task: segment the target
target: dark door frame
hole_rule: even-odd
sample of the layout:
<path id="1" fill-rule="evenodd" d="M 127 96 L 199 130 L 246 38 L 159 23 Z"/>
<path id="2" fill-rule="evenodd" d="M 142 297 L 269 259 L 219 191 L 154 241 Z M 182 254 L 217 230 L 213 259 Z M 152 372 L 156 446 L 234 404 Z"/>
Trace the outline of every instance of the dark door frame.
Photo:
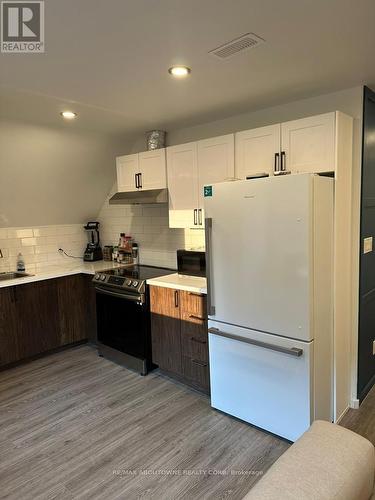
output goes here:
<path id="1" fill-rule="evenodd" d="M 375 93 L 369 87 L 364 87 L 363 98 L 363 118 L 362 151 L 361 192 L 360 233 L 359 278 L 358 347 L 358 370 L 357 393 L 361 403 L 375 383 L 375 357 L 373 353 L 373 343 L 375 339 Z M 365 238 L 374 237 L 374 245 L 373 250 L 366 253 L 364 248 Z"/>

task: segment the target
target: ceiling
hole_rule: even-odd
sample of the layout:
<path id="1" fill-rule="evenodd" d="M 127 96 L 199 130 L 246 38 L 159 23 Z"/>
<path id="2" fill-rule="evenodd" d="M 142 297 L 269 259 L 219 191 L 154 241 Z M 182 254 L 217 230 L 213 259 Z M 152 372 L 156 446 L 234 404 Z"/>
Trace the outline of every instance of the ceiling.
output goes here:
<path id="1" fill-rule="evenodd" d="M 61 125 L 60 110 L 67 108 L 79 112 L 78 120 L 65 126 L 91 129 L 111 133 L 136 133 L 156 127 L 165 129 L 180 128 L 290 101 L 363 84 L 375 84 L 375 2 L 371 0 L 157 0 L 47 0 L 45 6 L 46 54 L 0 54 L 0 116 L 21 120 Z M 265 39 L 266 43 L 221 62 L 207 52 L 247 32 L 253 32 Z M 176 62 L 193 68 L 190 77 L 184 80 L 174 80 L 166 70 Z"/>

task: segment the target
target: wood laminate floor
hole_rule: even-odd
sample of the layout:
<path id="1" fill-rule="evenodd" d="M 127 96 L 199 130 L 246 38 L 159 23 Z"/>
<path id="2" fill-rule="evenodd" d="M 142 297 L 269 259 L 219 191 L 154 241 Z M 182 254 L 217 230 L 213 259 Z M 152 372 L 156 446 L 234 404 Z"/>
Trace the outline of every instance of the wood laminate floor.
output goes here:
<path id="1" fill-rule="evenodd" d="M 374 386 L 362 403 L 358 410 L 349 409 L 339 424 L 365 437 L 375 445 L 375 386 Z"/>
<path id="2" fill-rule="evenodd" d="M 0 499 L 34 499 L 161 499 L 241 499 L 254 483 L 289 446 L 285 441 L 211 409 L 208 397 L 166 379 L 155 373 L 142 377 L 97 356 L 96 351 L 87 345 L 46 357 L 0 373 Z"/>

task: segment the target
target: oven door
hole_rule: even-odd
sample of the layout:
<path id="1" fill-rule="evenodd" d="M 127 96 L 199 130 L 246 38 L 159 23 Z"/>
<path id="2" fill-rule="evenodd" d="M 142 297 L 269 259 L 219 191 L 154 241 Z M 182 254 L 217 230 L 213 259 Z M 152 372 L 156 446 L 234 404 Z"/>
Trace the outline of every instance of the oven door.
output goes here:
<path id="1" fill-rule="evenodd" d="M 97 334 L 99 343 L 139 359 L 146 359 L 148 354 L 149 346 L 149 334 L 150 330 L 149 325 L 150 320 L 147 305 L 142 295 L 124 293 L 110 290 L 99 287 L 95 287 L 96 293 L 97 315 Z"/>

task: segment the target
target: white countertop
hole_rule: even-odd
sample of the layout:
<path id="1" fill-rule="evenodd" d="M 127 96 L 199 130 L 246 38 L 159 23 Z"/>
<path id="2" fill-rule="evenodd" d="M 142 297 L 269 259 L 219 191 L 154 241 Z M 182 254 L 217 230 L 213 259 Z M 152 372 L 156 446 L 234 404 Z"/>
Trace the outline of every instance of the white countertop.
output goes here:
<path id="1" fill-rule="evenodd" d="M 84 274 L 93 275 L 100 271 L 121 267 L 127 267 L 126 265 L 108 261 L 99 261 L 91 263 L 77 260 L 73 262 L 63 262 L 49 267 L 48 270 L 42 271 L 34 275 L 28 277 L 18 278 L 11 280 L 0 281 L 0 288 L 29 283 L 66 276 L 78 274 Z"/>
<path id="2" fill-rule="evenodd" d="M 176 274 L 172 274 L 147 280 L 148 285 L 177 289 L 196 293 L 207 294 L 207 283 L 206 278 L 191 276 L 187 276 Z"/>

